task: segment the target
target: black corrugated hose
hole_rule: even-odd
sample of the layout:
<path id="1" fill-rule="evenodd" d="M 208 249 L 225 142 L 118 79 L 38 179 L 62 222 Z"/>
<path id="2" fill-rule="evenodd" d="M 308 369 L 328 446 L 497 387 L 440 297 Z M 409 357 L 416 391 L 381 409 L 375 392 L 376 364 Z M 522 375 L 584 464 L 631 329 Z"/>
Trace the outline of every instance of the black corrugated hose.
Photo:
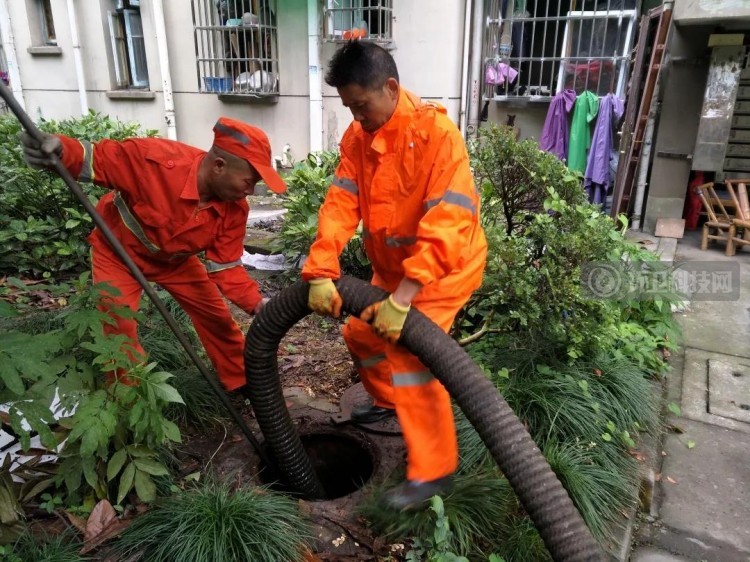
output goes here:
<path id="1" fill-rule="evenodd" d="M 424 315 L 413 308 L 409 313 L 399 342 L 416 355 L 445 387 L 479 434 L 537 528 L 554 561 L 576 562 L 604 560 L 602 552 L 570 498 L 523 425 L 497 390 L 460 346 Z M 261 429 L 281 473 L 290 487 L 306 497 L 313 499 L 324 498 L 324 493 L 286 408 L 278 373 L 277 354 L 280 341 L 289 329 L 310 312 L 307 306 L 308 283 L 299 282 L 284 290 L 267 304 L 253 322 L 247 334 L 245 349 L 245 368 L 252 405 Z M 343 277 L 335 283 L 342 297 L 344 310 L 355 317 L 367 306 L 385 297 L 383 291 L 355 278 Z"/>

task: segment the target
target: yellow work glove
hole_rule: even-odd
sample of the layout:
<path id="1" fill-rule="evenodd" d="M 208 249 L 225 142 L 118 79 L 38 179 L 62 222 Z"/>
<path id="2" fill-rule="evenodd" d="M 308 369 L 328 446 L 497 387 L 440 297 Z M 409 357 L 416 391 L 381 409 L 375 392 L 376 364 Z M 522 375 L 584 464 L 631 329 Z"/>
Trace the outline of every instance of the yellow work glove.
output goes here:
<path id="1" fill-rule="evenodd" d="M 364 309 L 360 315 L 360 319 L 371 324 L 376 334 L 382 337 L 391 343 L 396 343 L 400 337 L 410 306 L 403 306 L 395 302 L 391 294 L 389 297 L 373 304 Z"/>
<path id="2" fill-rule="evenodd" d="M 340 316 L 342 305 L 342 299 L 332 280 L 328 278 L 314 279 L 309 281 L 308 307 L 318 314 L 330 316 L 337 318 Z"/>

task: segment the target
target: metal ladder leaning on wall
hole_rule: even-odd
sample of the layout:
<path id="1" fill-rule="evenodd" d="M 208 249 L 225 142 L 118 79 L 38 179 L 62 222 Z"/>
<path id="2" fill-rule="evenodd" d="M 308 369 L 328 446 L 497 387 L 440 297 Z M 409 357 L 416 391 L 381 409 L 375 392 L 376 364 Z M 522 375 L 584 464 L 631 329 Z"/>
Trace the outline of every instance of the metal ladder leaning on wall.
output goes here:
<path id="1" fill-rule="evenodd" d="M 626 213 L 630 210 L 636 174 L 641 156 L 650 108 L 663 63 L 672 17 L 671 5 L 667 4 L 653 9 L 641 21 L 635 61 L 627 93 L 627 105 L 620 148 L 618 165 L 614 185 L 611 215 L 614 219 L 619 213 Z M 650 59 L 643 84 L 643 94 L 638 100 L 645 60 L 645 52 L 649 43 L 651 22 L 658 17 Z"/>

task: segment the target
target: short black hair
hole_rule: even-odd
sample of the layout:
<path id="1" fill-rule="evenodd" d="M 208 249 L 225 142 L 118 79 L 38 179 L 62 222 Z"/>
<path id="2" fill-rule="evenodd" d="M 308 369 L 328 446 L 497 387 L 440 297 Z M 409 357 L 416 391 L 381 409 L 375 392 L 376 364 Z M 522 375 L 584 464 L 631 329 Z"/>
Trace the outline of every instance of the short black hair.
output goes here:
<path id="1" fill-rule="evenodd" d="M 350 41 L 341 47 L 332 57 L 325 78 L 326 83 L 330 86 L 337 88 L 345 87 L 353 83 L 365 89 L 379 88 L 391 77 L 399 80 L 398 71 L 394 59 L 387 50 L 373 43 L 365 41 Z"/>

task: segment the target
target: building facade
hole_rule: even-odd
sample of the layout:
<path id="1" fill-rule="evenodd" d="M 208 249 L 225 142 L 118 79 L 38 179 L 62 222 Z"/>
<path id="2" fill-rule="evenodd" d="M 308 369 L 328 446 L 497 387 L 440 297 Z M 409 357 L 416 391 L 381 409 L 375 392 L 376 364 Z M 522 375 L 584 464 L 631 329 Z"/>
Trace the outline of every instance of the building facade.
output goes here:
<path id="1" fill-rule="evenodd" d="M 342 41 L 361 35 L 390 49 L 398 65 L 403 87 L 446 106 L 451 117 L 458 122 L 461 100 L 466 2 L 453 0 L 0 0 L 0 18 L 4 66 L 16 67 L 18 73 L 6 72 L 11 86 L 33 118 L 65 119 L 91 109 L 125 121 L 134 121 L 191 145 L 206 148 L 211 144 L 213 123 L 222 115 L 244 120 L 265 129 L 271 140 L 275 156 L 302 160 L 310 150 L 335 148 L 352 117 L 323 78 L 329 58 Z"/>

